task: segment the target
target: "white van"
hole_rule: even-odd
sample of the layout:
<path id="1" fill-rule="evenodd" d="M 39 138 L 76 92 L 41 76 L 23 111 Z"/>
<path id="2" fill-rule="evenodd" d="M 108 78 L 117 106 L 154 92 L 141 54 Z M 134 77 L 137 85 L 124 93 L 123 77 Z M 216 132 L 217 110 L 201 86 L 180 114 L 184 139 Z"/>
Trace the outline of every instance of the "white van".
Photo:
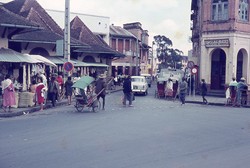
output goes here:
<path id="1" fill-rule="evenodd" d="M 131 83 L 132 87 L 131 85 L 132 91 L 133 93 L 137 93 L 147 95 L 148 93 L 148 84 L 145 77 L 143 76 L 131 76 Z"/>

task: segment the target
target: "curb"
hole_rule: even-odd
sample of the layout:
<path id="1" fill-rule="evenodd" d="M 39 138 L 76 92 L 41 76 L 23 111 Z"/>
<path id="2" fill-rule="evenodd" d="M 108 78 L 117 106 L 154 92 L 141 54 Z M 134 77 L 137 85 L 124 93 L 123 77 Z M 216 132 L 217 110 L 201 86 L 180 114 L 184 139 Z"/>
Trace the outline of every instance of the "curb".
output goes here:
<path id="1" fill-rule="evenodd" d="M 34 107 L 20 108 L 20 110 L 13 112 L 6 112 L 0 113 L 0 118 L 7 118 L 14 117 L 36 112 L 40 110 L 40 108 L 41 107 L 38 106 Z M 218 106 L 222 106 L 231 107 L 233 106 L 227 106 L 223 103 L 216 103 L 212 102 L 206 105 Z M 187 99 L 186 103 L 195 104 L 204 104 L 200 101 L 194 101 L 190 100 L 189 102 Z M 58 102 L 56 103 L 56 107 L 61 106 L 67 105 L 67 101 L 65 102 Z M 122 89 L 118 89 L 116 90 L 109 90 L 107 94 L 110 94 L 115 92 L 122 91 Z M 45 105 L 44 108 L 45 109 L 53 108 L 52 104 L 48 103 L 50 104 Z M 250 108 L 250 106 L 248 105 L 244 106 L 240 106 L 243 108 Z M 236 107 L 234 108 L 238 108 L 240 107 Z M 74 98 L 73 101 L 71 102 L 74 102 Z"/>
<path id="2" fill-rule="evenodd" d="M 32 113 L 36 112 L 40 110 L 40 107 L 38 106 L 34 106 L 36 107 L 19 108 L 20 110 L 13 112 L 8 112 L 0 113 L 0 118 L 6 118 L 19 116 L 24 115 L 31 113 Z M 67 102 L 57 102 L 55 107 L 66 105 L 67 105 Z M 45 110 L 51 108 L 53 108 L 52 104 L 49 103 L 45 105 L 44 108 Z"/>
<path id="3" fill-rule="evenodd" d="M 250 108 L 250 106 L 249 105 L 245 105 L 240 107 L 235 107 L 227 105 L 229 106 L 225 105 L 227 104 L 221 103 L 216 103 L 212 102 L 207 104 L 206 105 L 219 106 L 229 107 L 238 108 Z M 206 104 L 201 103 L 203 102 L 197 101 L 186 101 L 186 103 L 199 104 L 205 105 Z"/>
<path id="4" fill-rule="evenodd" d="M 0 113 L 0 118 L 7 118 L 14 117 L 36 112 L 40 110 L 40 107 L 38 106 L 33 107 L 21 108 L 20 109 L 19 107 L 17 111 L 13 112 L 6 112 Z M 55 107 L 66 105 L 67 105 L 67 101 L 65 102 L 61 101 L 63 102 L 57 102 Z M 45 110 L 51 108 L 53 108 L 52 104 L 49 103 L 44 106 L 44 108 Z M 116 90 L 109 90 L 108 93 L 109 94 L 120 91 L 123 89 L 118 89 Z M 74 99 L 71 101 L 74 102 Z"/>

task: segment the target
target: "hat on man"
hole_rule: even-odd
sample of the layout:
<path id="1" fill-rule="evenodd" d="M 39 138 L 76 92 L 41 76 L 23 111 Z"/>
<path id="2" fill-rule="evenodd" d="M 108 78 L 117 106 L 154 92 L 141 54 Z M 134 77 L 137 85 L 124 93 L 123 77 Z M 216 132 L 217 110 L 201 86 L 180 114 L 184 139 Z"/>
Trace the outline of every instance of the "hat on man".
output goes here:
<path id="1" fill-rule="evenodd" d="M 240 80 L 242 81 L 244 81 L 247 80 L 243 77 L 242 76 Z"/>

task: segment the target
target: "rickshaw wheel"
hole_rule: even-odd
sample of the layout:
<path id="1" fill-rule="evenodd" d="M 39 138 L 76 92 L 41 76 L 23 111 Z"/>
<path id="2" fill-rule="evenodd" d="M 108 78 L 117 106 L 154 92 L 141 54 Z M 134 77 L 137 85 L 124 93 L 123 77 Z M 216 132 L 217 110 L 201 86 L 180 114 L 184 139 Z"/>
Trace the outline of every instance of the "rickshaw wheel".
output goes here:
<path id="1" fill-rule="evenodd" d="M 78 101 L 76 101 L 76 103 L 75 108 L 76 108 L 78 112 L 82 112 L 82 111 L 84 107 L 84 105 L 83 105 Z"/>
<path id="2" fill-rule="evenodd" d="M 101 107 L 101 105 L 100 101 L 96 99 L 93 103 L 92 106 L 92 111 L 95 112 L 99 112 Z"/>

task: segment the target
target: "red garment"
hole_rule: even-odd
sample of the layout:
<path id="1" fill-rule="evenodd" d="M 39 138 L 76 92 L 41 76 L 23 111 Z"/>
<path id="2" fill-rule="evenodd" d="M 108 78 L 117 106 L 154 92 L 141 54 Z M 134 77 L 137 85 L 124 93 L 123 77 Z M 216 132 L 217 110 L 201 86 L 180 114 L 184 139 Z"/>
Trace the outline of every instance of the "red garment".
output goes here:
<path id="1" fill-rule="evenodd" d="M 4 107 L 16 105 L 15 93 L 13 83 L 11 83 L 8 87 L 4 89 L 3 94 L 3 105 Z"/>
<path id="2" fill-rule="evenodd" d="M 63 80 L 62 76 L 59 75 L 56 80 L 60 86 L 63 84 Z"/>
<path id="3" fill-rule="evenodd" d="M 39 83 L 36 88 L 37 103 L 39 104 L 44 103 L 44 92 L 43 91 L 45 87 L 43 83 Z"/>

